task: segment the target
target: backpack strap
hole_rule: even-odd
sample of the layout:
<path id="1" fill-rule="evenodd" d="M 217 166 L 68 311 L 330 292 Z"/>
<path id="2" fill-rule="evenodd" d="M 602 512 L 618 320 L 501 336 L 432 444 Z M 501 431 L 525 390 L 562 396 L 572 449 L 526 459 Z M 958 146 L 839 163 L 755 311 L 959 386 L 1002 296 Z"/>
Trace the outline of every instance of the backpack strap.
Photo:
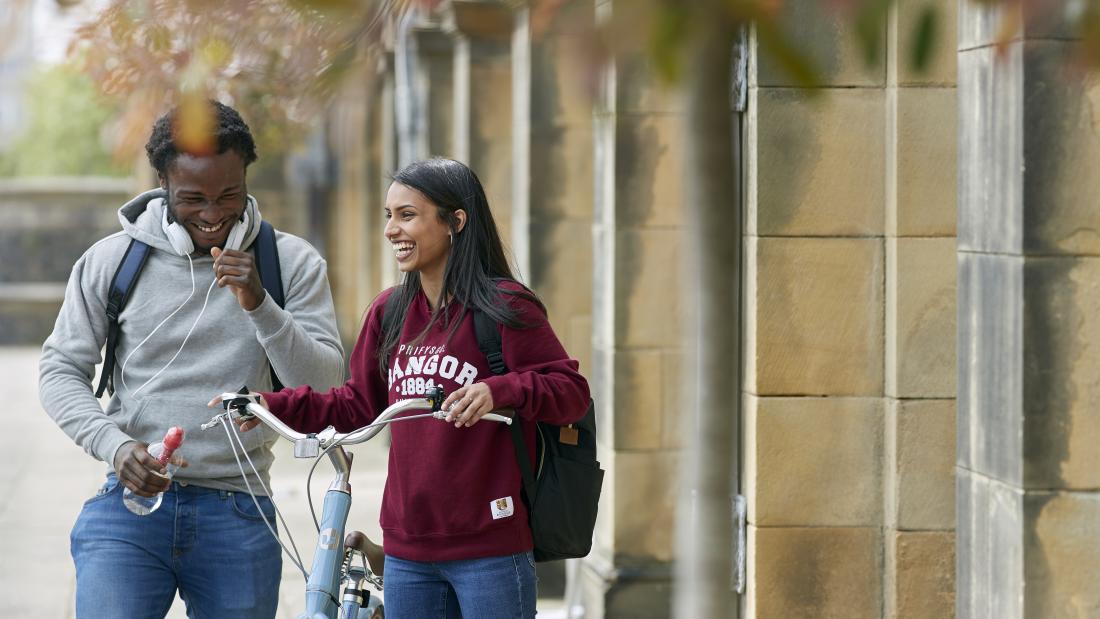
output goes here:
<path id="1" fill-rule="evenodd" d="M 473 315 L 475 330 L 479 348 L 488 360 L 493 375 L 501 375 L 507 373 L 508 369 L 503 358 L 501 339 L 497 323 L 491 317 L 476 309 L 470 309 Z M 514 449 L 518 465 L 522 475 L 524 489 L 528 502 L 528 506 L 533 505 L 536 495 L 536 482 L 532 468 L 528 450 L 524 438 L 518 413 L 509 426 Z"/>
<path id="2" fill-rule="evenodd" d="M 281 269 L 274 227 L 268 221 L 261 221 L 258 235 L 253 245 L 253 249 L 260 278 L 263 287 L 280 308 L 285 308 L 285 297 L 282 285 Z M 278 378 L 274 369 L 269 363 L 269 368 L 273 391 L 279 391 L 283 389 L 283 385 Z"/>
<path id="3" fill-rule="evenodd" d="M 285 308 L 285 298 L 282 286 L 281 265 L 273 227 L 268 221 L 261 221 L 259 233 L 254 243 L 253 247 L 262 284 L 264 288 L 273 298 L 280 308 Z"/>
<path id="4" fill-rule="evenodd" d="M 103 365 L 98 386 L 95 393 L 97 398 L 101 397 L 105 391 L 112 395 L 114 394 L 113 372 L 116 362 L 115 355 L 119 332 L 119 317 L 130 296 L 132 288 L 146 261 L 150 252 L 150 246 L 136 239 L 132 239 L 114 274 L 108 291 L 106 312 L 108 320 L 108 330 Z"/>

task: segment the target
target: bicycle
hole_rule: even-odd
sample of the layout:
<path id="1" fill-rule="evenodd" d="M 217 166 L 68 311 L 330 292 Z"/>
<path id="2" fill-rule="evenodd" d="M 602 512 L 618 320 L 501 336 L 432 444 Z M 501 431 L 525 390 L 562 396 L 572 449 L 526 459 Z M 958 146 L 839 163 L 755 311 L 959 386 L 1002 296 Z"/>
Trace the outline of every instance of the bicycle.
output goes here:
<path id="1" fill-rule="evenodd" d="M 220 426 L 226 431 L 250 495 L 260 508 L 256 496 L 249 483 L 237 451 L 239 447 L 254 472 L 255 468 L 245 450 L 233 419 L 234 414 L 243 419 L 255 417 L 293 444 L 295 458 L 314 458 L 306 484 L 307 498 L 318 534 L 314 558 L 309 573 L 305 569 L 296 546 L 276 505 L 276 513 L 289 537 L 293 553 L 287 548 L 260 509 L 261 516 L 290 559 L 302 572 L 306 580 L 305 611 L 297 619 L 383 619 L 385 607 L 377 596 L 372 596 L 366 584 L 381 592 L 383 585 L 384 555 L 381 547 L 357 530 L 344 535 L 351 502 L 350 473 L 354 454 L 347 452 L 343 447 L 366 442 L 375 436 L 389 423 L 424 418 L 445 419 L 446 413 L 440 409 L 446 395 L 441 387 L 436 387 L 423 396 L 396 402 L 385 409 L 371 424 L 347 433 L 338 433 L 330 426 L 317 433 L 303 434 L 292 429 L 259 404 L 256 396 L 249 394 L 246 388 L 240 392 L 222 394 L 223 411 L 201 426 L 205 430 Z M 321 457 L 327 455 L 336 473 L 326 493 L 319 522 L 309 492 L 309 481 Z M 511 424 L 513 418 L 490 412 L 481 419 Z M 417 410 L 430 411 L 426 413 L 397 417 L 402 413 Z"/>

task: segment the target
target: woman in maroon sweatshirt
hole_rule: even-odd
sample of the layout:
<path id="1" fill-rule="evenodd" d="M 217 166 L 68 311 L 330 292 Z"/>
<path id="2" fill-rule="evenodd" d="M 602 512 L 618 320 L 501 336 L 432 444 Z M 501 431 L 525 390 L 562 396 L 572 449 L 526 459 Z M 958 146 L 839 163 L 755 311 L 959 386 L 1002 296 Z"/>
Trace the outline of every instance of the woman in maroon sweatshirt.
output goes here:
<path id="1" fill-rule="evenodd" d="M 522 421 L 530 455 L 534 453 L 534 420 L 564 424 L 581 420 L 589 403 L 589 386 L 551 328 L 540 300 L 513 278 L 481 182 L 467 166 L 447 158 L 415 162 L 395 175 L 385 202 L 385 236 L 392 244 L 404 282 L 380 294 L 372 304 L 350 360 L 350 381 L 324 394 L 305 387 L 264 394 L 269 409 L 298 431 L 318 431 L 330 424 L 346 432 L 370 423 L 387 405 L 441 385 L 449 395 L 444 403 L 449 423 L 430 421 L 393 424 L 388 473 L 381 514 L 384 537 L 387 616 L 399 618 L 466 617 L 534 617 L 536 596 L 532 543 L 526 509 L 520 496 L 521 478 L 507 426 L 478 420 L 494 409 L 514 409 Z M 493 375 L 477 344 L 471 308 L 486 313 L 499 324 L 507 374 Z M 400 319 L 382 322 L 385 311 L 396 311 Z"/>

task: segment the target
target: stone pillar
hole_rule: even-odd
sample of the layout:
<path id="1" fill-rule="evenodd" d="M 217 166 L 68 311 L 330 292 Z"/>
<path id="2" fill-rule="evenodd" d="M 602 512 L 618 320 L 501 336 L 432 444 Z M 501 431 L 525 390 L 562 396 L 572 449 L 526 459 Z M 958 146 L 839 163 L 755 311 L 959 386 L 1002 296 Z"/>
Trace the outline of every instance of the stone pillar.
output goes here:
<path id="1" fill-rule="evenodd" d="M 954 487 L 955 403 L 955 177 L 956 173 L 955 0 L 897 3 L 890 19 L 886 105 L 887 120 L 886 221 L 885 464 L 884 468 L 885 518 L 885 567 L 884 615 L 888 617 L 951 617 L 954 611 L 954 556 L 955 516 Z M 914 42 L 912 37 L 922 10 L 933 3 L 943 30 L 926 68 L 917 72 L 910 60 Z"/>
<path id="2" fill-rule="evenodd" d="M 393 283 L 395 268 L 391 246 L 383 237 L 384 219 L 381 215 L 389 176 L 393 171 L 393 126 L 392 89 L 393 76 L 392 55 L 379 53 L 363 62 L 363 75 L 358 79 L 348 80 L 328 111 L 329 130 L 328 143 L 333 155 L 337 180 L 332 195 L 332 213 L 326 233 L 328 270 L 339 324 L 346 349 L 350 350 L 360 330 L 365 309 L 379 292 Z"/>
<path id="3" fill-rule="evenodd" d="M 435 25 L 425 25 L 414 29 L 413 33 L 416 39 L 418 71 L 415 78 L 419 83 L 419 90 L 424 96 L 422 100 L 426 121 L 427 152 L 422 156 L 454 156 L 453 145 L 454 128 L 453 124 L 456 120 L 453 109 L 454 93 L 453 69 L 454 39 Z"/>
<path id="4" fill-rule="evenodd" d="M 571 356 L 579 360 L 581 372 L 592 379 L 591 353 L 592 339 L 592 170 L 592 113 L 566 50 L 580 41 L 579 35 L 562 25 L 570 20 L 561 18 L 532 38 L 528 8 L 520 7 L 510 15 L 510 97 L 495 98 L 481 114 L 482 136 L 470 139 L 471 147 L 490 142 L 502 103 L 512 106 L 511 143 L 504 144 L 512 176 L 507 186 L 511 192 L 511 209 L 497 222 L 511 246 L 517 272 L 545 301 L 552 326 Z M 540 594 L 558 598 L 566 593 L 566 566 L 565 562 L 538 564 Z M 506 83 L 492 78 L 493 66 L 482 68 L 483 76 L 491 83 Z M 589 4 L 583 16 L 591 23 L 593 10 Z"/>
<path id="5" fill-rule="evenodd" d="M 593 231 L 594 173 L 593 116 L 590 97 L 585 91 L 577 73 L 577 59 L 572 53 L 581 43 L 583 34 L 578 32 L 566 14 L 529 42 L 528 113 L 523 120 L 527 127 L 527 224 L 527 276 L 538 292 L 546 298 L 552 324 L 570 353 L 580 361 L 583 372 L 592 377 Z M 593 18 L 592 6 L 580 3 L 590 24 Z"/>
<path id="6" fill-rule="evenodd" d="M 374 91 L 365 75 L 358 79 L 348 80 L 327 113 L 331 129 L 327 136 L 338 181 L 333 188 L 331 205 L 332 215 L 328 217 L 326 257 L 338 322 L 344 345 L 354 344 L 360 325 L 358 319 L 372 297 L 368 285 L 372 250 L 381 241 L 371 228 L 375 220 L 380 220 L 379 213 L 368 207 L 368 185 L 371 172 L 368 162 L 369 141 L 368 124 L 371 111 L 376 105 L 376 97 L 370 96 Z"/>
<path id="7" fill-rule="evenodd" d="M 1100 210 L 1095 207 L 1100 192 L 1100 147 L 1095 120 L 1100 80 L 1068 70 L 1081 52 L 1075 30 L 1062 21 L 1068 2 L 1056 2 L 1041 15 L 1018 19 L 1021 27 L 1000 50 L 996 45 L 1000 25 L 1010 9 L 960 3 L 958 70 L 959 111 L 958 264 L 959 417 L 957 467 L 958 557 L 957 610 L 959 617 L 1085 617 L 1100 614 L 1100 491 L 1100 359 L 1094 349 L 1100 333 Z"/>
<path id="8" fill-rule="evenodd" d="M 398 22 L 395 46 L 395 112 L 398 118 L 398 169 L 416 160 L 434 156 L 453 156 L 454 120 L 453 106 L 454 102 L 454 41 L 450 35 L 442 30 L 435 20 L 436 16 L 409 12 Z"/>
<path id="9" fill-rule="evenodd" d="M 645 54 L 619 58 L 606 76 L 594 123 L 595 165 L 593 327 L 591 381 L 599 408 L 601 460 L 607 470 L 594 550 L 581 564 L 580 574 L 587 616 L 622 617 L 669 617 L 671 610 L 673 543 L 678 495 L 679 401 L 682 366 L 679 269 L 684 232 L 682 217 L 683 114 L 681 102 L 661 88 Z M 562 192 L 547 211 L 569 214 L 577 203 L 567 196 L 580 195 L 580 188 L 565 182 L 545 188 Z M 557 137 L 564 144 L 584 139 L 583 129 L 557 130 L 550 126 L 546 137 Z M 629 2 L 597 1 L 597 19 L 605 19 L 612 10 L 632 10 Z M 584 159 L 559 169 L 571 178 L 584 178 Z M 581 229 L 580 222 L 559 227 L 562 240 Z M 568 106 L 569 98 L 561 96 L 546 101 Z M 562 285 L 568 285 L 565 265 L 561 265 Z"/>
<path id="10" fill-rule="evenodd" d="M 453 67 L 454 115 L 451 153 L 453 157 L 468 164 L 478 175 L 485 189 L 494 217 L 503 239 L 507 244 L 512 237 L 510 205 L 513 179 L 512 124 L 508 120 L 512 114 L 512 77 L 511 38 L 513 27 L 512 10 L 499 0 L 457 0 L 445 5 L 449 10 L 443 26 L 452 32 L 454 42 Z"/>
<path id="11" fill-rule="evenodd" d="M 749 523 L 746 617 L 881 617 L 883 605 L 883 520 L 885 268 L 886 53 L 868 67 L 857 47 L 854 25 L 817 2 L 786 2 L 779 20 L 790 39 L 817 64 L 823 87 L 814 91 L 800 87 L 756 47 L 750 57 L 750 83 L 744 158 L 746 163 L 745 358 L 744 481 Z M 885 39 L 887 23 L 882 19 L 881 36 Z"/>

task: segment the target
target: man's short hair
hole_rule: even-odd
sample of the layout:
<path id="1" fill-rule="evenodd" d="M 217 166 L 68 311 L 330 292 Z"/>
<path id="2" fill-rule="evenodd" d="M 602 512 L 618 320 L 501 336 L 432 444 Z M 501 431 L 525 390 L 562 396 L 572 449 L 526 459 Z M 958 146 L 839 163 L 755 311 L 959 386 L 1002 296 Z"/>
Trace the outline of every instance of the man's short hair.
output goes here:
<path id="1" fill-rule="evenodd" d="M 216 115 L 215 129 L 218 155 L 229 150 L 237 152 L 243 159 L 246 167 L 257 159 L 254 140 L 249 128 L 236 110 L 212 99 L 210 103 Z M 149 139 L 145 148 L 150 163 L 160 176 L 166 175 L 168 168 L 181 152 L 177 146 L 173 123 L 179 112 L 179 108 L 175 108 L 162 116 L 155 122 Z"/>

